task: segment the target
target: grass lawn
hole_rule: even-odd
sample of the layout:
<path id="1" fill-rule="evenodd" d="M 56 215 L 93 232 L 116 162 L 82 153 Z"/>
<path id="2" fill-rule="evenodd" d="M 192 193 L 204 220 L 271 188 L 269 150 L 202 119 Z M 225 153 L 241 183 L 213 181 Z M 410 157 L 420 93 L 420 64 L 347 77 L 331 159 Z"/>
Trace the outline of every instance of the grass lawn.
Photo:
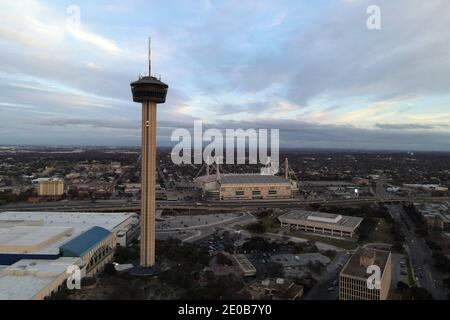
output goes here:
<path id="1" fill-rule="evenodd" d="M 266 232 L 272 233 L 276 233 L 281 230 L 281 225 L 277 217 L 278 216 L 272 215 L 274 216 L 269 216 L 261 218 L 258 218 L 258 222 L 259 220 L 266 228 Z"/>
<path id="2" fill-rule="evenodd" d="M 383 243 L 392 244 L 394 243 L 391 232 L 391 224 L 389 223 L 384 219 L 376 219 L 378 220 L 378 224 L 368 238 L 364 243 Z"/>
<path id="3" fill-rule="evenodd" d="M 416 282 L 412 274 L 412 271 L 411 262 L 408 254 L 406 254 L 406 262 L 408 278 L 409 285 L 412 287 L 412 286 L 416 286 Z"/>
<path id="4" fill-rule="evenodd" d="M 319 242 L 335 246 L 344 249 L 348 250 L 352 250 L 356 248 L 359 244 L 355 241 L 351 240 L 347 240 L 335 239 L 315 234 L 307 233 L 299 231 L 289 231 L 288 235 L 305 239 Z"/>

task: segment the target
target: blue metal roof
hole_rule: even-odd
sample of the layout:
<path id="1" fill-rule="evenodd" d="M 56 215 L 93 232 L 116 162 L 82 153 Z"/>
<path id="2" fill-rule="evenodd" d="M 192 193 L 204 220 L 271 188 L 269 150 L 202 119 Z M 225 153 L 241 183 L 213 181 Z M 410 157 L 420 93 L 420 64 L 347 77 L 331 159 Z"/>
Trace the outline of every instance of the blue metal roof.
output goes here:
<path id="1" fill-rule="evenodd" d="M 101 227 L 95 226 L 66 243 L 60 247 L 60 253 L 62 257 L 82 257 L 92 248 L 107 237 L 111 232 L 108 230 Z"/>

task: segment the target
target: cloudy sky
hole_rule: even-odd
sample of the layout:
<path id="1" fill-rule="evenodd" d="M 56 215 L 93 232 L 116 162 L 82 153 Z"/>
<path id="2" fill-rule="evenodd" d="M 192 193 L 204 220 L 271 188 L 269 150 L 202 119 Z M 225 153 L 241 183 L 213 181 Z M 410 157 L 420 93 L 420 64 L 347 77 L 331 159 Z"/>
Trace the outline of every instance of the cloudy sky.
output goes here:
<path id="1" fill-rule="evenodd" d="M 227 128 L 279 128 L 282 147 L 426 150 L 450 150 L 450 0 L 317 0 L 313 1 L 239 0 L 192 0 L 70 1 L 0 0 L 0 144 L 138 145 L 140 137 L 140 106 L 132 102 L 129 84 L 146 71 L 147 36 L 153 37 L 153 69 L 170 87 L 167 103 L 159 107 L 159 145 L 168 145 L 173 128 L 192 128 L 194 119 L 202 119 L 208 127 Z M 381 8 L 381 30 L 369 30 L 366 25 L 368 6 L 373 4 Z M 80 26 L 75 23 L 72 4 L 80 9 Z"/>

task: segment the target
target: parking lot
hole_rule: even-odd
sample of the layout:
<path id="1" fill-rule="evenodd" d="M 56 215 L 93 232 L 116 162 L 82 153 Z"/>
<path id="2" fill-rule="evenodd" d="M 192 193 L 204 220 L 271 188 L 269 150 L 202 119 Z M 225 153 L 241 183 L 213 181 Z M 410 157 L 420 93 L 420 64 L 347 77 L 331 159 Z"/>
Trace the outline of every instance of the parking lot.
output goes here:
<path id="1" fill-rule="evenodd" d="M 404 255 L 402 254 L 397 253 L 393 253 L 392 256 L 392 269 L 391 288 L 397 288 L 397 285 L 399 281 L 401 281 L 408 284 L 409 283 L 407 270 L 406 259 Z"/>
<path id="2" fill-rule="evenodd" d="M 235 243 L 241 238 L 240 233 L 233 230 L 222 230 L 213 232 L 209 235 L 195 242 L 199 246 L 210 253 L 211 255 L 217 252 L 223 251 L 227 248 L 234 248 Z"/>

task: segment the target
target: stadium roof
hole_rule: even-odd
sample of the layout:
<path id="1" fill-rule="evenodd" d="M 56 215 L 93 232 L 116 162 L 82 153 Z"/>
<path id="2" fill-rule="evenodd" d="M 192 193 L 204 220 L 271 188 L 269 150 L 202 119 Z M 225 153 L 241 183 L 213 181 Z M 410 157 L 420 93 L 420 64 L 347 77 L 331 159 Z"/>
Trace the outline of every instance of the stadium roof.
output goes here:
<path id="1" fill-rule="evenodd" d="M 228 184 L 286 184 L 290 185 L 290 180 L 284 178 L 279 176 L 266 175 L 254 174 L 237 174 L 235 175 L 226 175 L 221 177 L 220 180 L 221 185 Z"/>
<path id="2" fill-rule="evenodd" d="M 60 247 L 60 252 L 63 257 L 81 257 L 110 234 L 110 231 L 100 227 L 96 226 L 81 234 Z"/>

